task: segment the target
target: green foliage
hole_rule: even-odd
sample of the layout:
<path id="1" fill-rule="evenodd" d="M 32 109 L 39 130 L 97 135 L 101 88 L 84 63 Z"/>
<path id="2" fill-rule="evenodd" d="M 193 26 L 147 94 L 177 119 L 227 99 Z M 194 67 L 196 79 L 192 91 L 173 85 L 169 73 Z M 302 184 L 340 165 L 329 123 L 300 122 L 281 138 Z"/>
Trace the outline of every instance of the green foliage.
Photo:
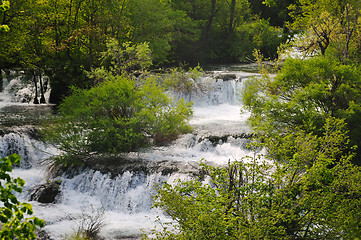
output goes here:
<path id="1" fill-rule="evenodd" d="M 253 13 L 258 15 L 262 19 L 268 20 L 271 26 L 276 26 L 282 28 L 282 36 L 283 40 L 292 39 L 292 35 L 296 32 L 291 32 L 287 27 L 288 24 L 294 20 L 289 16 L 290 11 L 291 13 L 290 6 L 291 5 L 295 6 L 299 4 L 299 0 L 266 0 L 262 1 L 256 0 L 249 0 L 251 8 Z"/>
<path id="2" fill-rule="evenodd" d="M 122 44 L 122 47 L 120 46 L 118 41 L 114 39 L 110 39 L 107 43 L 107 51 L 102 53 L 103 66 L 110 70 L 114 75 L 118 75 L 125 74 L 129 75 L 140 74 L 142 73 L 152 65 L 151 51 L 147 42 L 137 44 L 133 44 L 130 42 L 126 42 Z M 96 74 L 93 74 L 93 77 L 96 77 Z"/>
<path id="3" fill-rule="evenodd" d="M 278 46 L 282 40 L 282 35 L 279 29 L 269 25 L 268 20 L 259 18 L 251 13 L 251 5 L 249 1 L 239 0 L 234 0 L 227 2 L 214 0 L 210 1 L 196 0 L 191 3 L 187 1 L 180 0 L 172 1 L 173 7 L 186 12 L 193 22 L 198 24 L 201 31 L 198 41 L 194 44 L 193 48 L 186 52 L 191 52 L 188 57 L 193 57 L 193 64 L 198 62 L 194 58 L 202 63 L 218 62 L 230 62 L 249 61 L 252 55 L 254 48 L 261 49 L 262 53 L 268 58 L 275 58 Z M 180 48 L 184 55 L 184 48 Z"/>
<path id="4" fill-rule="evenodd" d="M 265 0 L 261 3 L 264 4 L 269 7 L 276 6 L 277 2 L 276 4 L 275 0 Z"/>
<path id="5" fill-rule="evenodd" d="M 260 20 L 251 22 L 244 25 L 240 27 L 241 42 L 239 43 L 241 46 L 241 50 L 239 54 L 243 54 L 243 58 L 246 59 L 251 57 L 254 49 L 258 49 L 266 59 L 273 59 L 277 58 L 277 50 L 282 41 L 281 30 L 275 27 L 270 26 L 267 20 L 261 19 Z"/>
<path id="6" fill-rule="evenodd" d="M 182 100 L 173 100 L 167 95 L 166 90 L 160 82 L 160 75 L 147 75 L 146 70 L 151 64 L 150 50 L 147 43 L 130 45 L 130 43 L 123 44 L 123 49 L 115 39 L 109 39 L 108 44 L 108 50 L 103 53 L 102 61 L 105 67 L 93 69 L 88 75 L 97 85 L 89 89 L 73 88 L 71 95 L 65 99 L 59 107 L 59 115 L 55 117 L 54 121 L 47 125 L 44 131 L 46 139 L 65 153 L 53 159 L 55 165 L 74 165 L 81 164 L 85 156 L 93 153 L 102 154 L 117 154 L 134 151 L 155 144 L 166 144 L 176 139 L 180 134 L 190 131 L 190 127 L 187 123 L 192 113 L 191 103 L 187 103 Z"/>
<path id="7" fill-rule="evenodd" d="M 4 12 L 8 10 L 10 7 L 10 2 L 5 0 L 2 0 L 2 2 L 0 6 L 0 12 Z"/>
<path id="8" fill-rule="evenodd" d="M 182 22 L 186 16 L 178 14 L 170 6 L 169 2 L 153 0 L 136 0 L 129 3 L 129 9 L 131 13 L 129 18 L 133 27 L 133 31 L 132 34 L 134 39 L 137 43 L 142 42 L 149 42 L 149 46 L 152 51 L 154 61 L 158 63 L 166 62 L 169 53 L 171 49 L 171 42 L 173 39 L 176 31 L 175 26 L 177 21 Z"/>
<path id="9" fill-rule="evenodd" d="M 254 49 L 259 49 L 266 58 L 273 59 L 277 57 L 277 49 L 282 41 L 281 29 L 269 25 L 268 21 L 263 19 L 256 19 L 258 20 L 247 21 L 243 22 L 237 26 L 226 40 L 223 35 L 225 34 L 223 29 L 219 29 L 217 33 L 220 35 L 216 37 L 207 51 L 207 61 L 222 61 L 227 62 L 244 61 L 246 62 L 251 60 Z"/>
<path id="10" fill-rule="evenodd" d="M 12 30 L 0 35 L 0 66 L 4 69 L 20 69 L 43 73 L 49 77 L 52 90 L 50 96 L 50 102 L 59 104 L 63 98 L 69 95 L 72 87 L 89 88 L 95 85 L 87 73 L 93 69 L 103 67 L 108 69 L 111 60 L 102 58 L 102 52 L 117 51 L 122 59 L 118 59 L 118 70 L 137 71 L 146 68 L 152 64 L 157 67 L 174 66 L 184 63 L 195 66 L 200 62 L 204 63 L 215 62 L 235 62 L 247 60 L 251 55 L 254 48 L 260 49 L 266 57 L 275 58 L 277 46 L 280 42 L 279 31 L 268 25 L 266 20 L 260 21 L 250 10 L 250 3 L 246 0 L 232 0 L 228 2 L 216 0 L 209 1 L 201 0 L 196 0 L 192 2 L 181 0 L 168 1 L 148 0 L 121 1 L 117 0 L 104 1 L 90 0 L 42 0 L 36 1 L 12 0 L 10 10 L 8 6 L 9 1 L 1 1 L 0 20 L 1 30 L 8 30 L 7 26 Z M 139 66 L 136 59 L 145 58 L 149 59 L 142 59 L 140 63 L 147 65 Z"/>
<path id="11" fill-rule="evenodd" d="M 172 90 L 177 92 L 188 93 L 200 87 L 200 88 L 204 88 L 204 86 L 200 86 L 197 82 L 198 78 L 202 76 L 203 72 L 202 67 L 198 66 L 194 68 L 189 68 L 189 70 L 187 71 L 180 67 L 178 68 L 173 68 L 169 70 L 169 71 L 160 77 L 161 85 L 168 89 Z"/>
<path id="12" fill-rule="evenodd" d="M 128 77 L 122 76 L 115 76 L 109 72 L 103 70 L 102 74 L 104 78 L 102 83 L 88 90 L 84 90 L 74 89 L 72 95 L 65 99 L 59 108 L 60 116 L 56 118 L 55 123 L 51 124 L 46 131 L 50 141 L 56 145 L 62 150 L 67 152 L 72 155 L 81 155 L 93 152 L 102 153 L 115 154 L 139 150 L 140 148 L 148 146 L 153 141 L 157 143 L 165 142 L 173 140 L 180 134 L 190 129 L 186 122 L 191 114 L 191 105 L 181 100 L 177 102 L 172 100 L 167 96 L 162 87 L 158 85 L 151 79 L 147 79 L 140 85 L 134 80 Z"/>
<path id="13" fill-rule="evenodd" d="M 92 240 L 102 239 L 99 235 L 100 230 L 104 227 L 105 223 L 105 212 L 104 208 L 96 209 L 94 209 L 91 205 L 91 211 L 92 212 L 88 213 L 83 212 L 81 215 L 80 220 L 77 224 L 78 228 L 75 234 L 68 238 L 65 239 L 69 240 Z"/>
<path id="14" fill-rule="evenodd" d="M 224 167 L 214 167 L 203 164 L 202 169 L 209 181 L 194 180 L 183 182 L 179 180 L 172 185 L 166 183 L 158 189 L 158 193 L 155 197 L 155 206 L 164 210 L 174 221 L 170 228 L 165 226 L 164 231 L 156 234 L 156 239 L 311 239 L 353 239 L 361 234 L 360 217 L 361 203 L 360 199 L 361 189 L 358 183 L 361 177 L 360 167 L 355 166 L 350 163 L 353 154 L 343 154 L 344 144 L 347 140 L 347 135 L 344 131 L 345 123 L 340 120 L 330 118 L 325 125 L 325 134 L 321 137 L 300 131 L 295 132 L 279 139 L 283 146 L 280 150 L 298 148 L 289 155 L 283 153 L 282 158 L 283 164 L 279 164 L 270 156 L 269 160 L 261 160 L 260 156 L 233 162 Z M 336 162 L 335 155 L 339 155 L 341 160 Z"/>
<path id="15" fill-rule="evenodd" d="M 10 8 L 10 2 L 8 1 L 2 0 L 0 6 L 0 14 L 1 14 L 0 16 L 2 16 L 2 14 Z M 7 26 L 9 25 L 1 24 L 0 25 L 0 32 L 7 32 L 11 29 Z"/>
<path id="16" fill-rule="evenodd" d="M 346 120 L 348 129 L 350 130 L 351 145 L 361 146 L 360 137 L 361 133 L 361 129 L 358 123 L 360 121 L 361 93 L 361 88 L 360 69 L 358 66 L 341 64 L 340 62 L 329 57 L 317 57 L 306 60 L 294 59 L 287 59 L 284 63 L 282 68 L 275 78 L 272 77 L 267 74 L 260 78 L 254 78 L 247 82 L 242 95 L 244 106 L 252 112 L 249 121 L 254 129 L 262 134 L 275 135 L 291 131 L 298 127 L 308 132 L 313 132 L 321 135 L 323 132 L 322 127 L 325 123 L 326 118 L 331 116 Z M 358 156 L 354 161 L 358 161 Z"/>
<path id="17" fill-rule="evenodd" d="M 360 61 L 360 50 L 361 46 L 359 41 L 360 35 L 360 2 L 356 0 L 340 1 L 322 0 L 317 1 L 307 0 L 300 0 L 297 5 L 295 4 L 290 6 L 291 13 L 290 14 L 294 21 L 288 27 L 301 32 L 301 35 L 295 39 L 295 45 L 304 52 L 310 55 L 320 54 L 324 55 L 330 48 L 340 60 L 344 62 L 350 59 Z"/>
<path id="18" fill-rule="evenodd" d="M 1 181 L 0 188 L 0 199 L 3 205 L 0 208 L 0 220 L 2 223 L 2 228 L 0 231 L 0 235 L 1 239 L 11 240 L 14 239 L 36 239 L 36 227 L 44 227 L 44 221 L 36 217 L 25 217 L 28 215 L 32 215 L 33 213 L 31 204 L 19 202 L 13 192 L 21 193 L 24 185 L 25 181 L 20 178 L 13 179 L 9 174 L 12 170 L 12 165 L 20 164 L 20 156 L 14 154 L 0 159 L 0 177 Z"/>

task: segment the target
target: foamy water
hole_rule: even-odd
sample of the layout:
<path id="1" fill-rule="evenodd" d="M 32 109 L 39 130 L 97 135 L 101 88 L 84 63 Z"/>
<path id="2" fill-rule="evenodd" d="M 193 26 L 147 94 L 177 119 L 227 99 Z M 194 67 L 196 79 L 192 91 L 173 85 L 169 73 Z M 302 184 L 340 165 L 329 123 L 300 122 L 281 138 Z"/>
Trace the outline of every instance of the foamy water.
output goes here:
<path id="1" fill-rule="evenodd" d="M 162 221 L 171 221 L 157 209 L 153 209 L 151 195 L 155 194 L 154 185 L 166 181 L 171 183 L 176 179 L 189 179 L 186 169 L 162 175 L 159 171 L 148 173 L 127 171 L 113 178 L 110 175 L 91 170 L 84 171 L 72 177 L 61 176 L 56 179 L 61 180 L 61 193 L 54 204 L 43 204 L 33 201 L 34 215 L 46 221 L 45 229 L 53 239 L 60 239 L 75 232 L 85 217 L 94 216 L 104 219 L 105 224 L 101 231 L 101 235 L 108 239 L 119 239 L 119 237 L 139 237 L 143 232 L 148 233 L 156 226 L 155 220 L 158 215 Z M 149 149 L 136 153 L 129 154 L 129 158 L 141 161 L 158 162 L 170 162 L 179 163 L 182 168 L 196 169 L 198 164 L 202 159 L 213 164 L 225 164 L 229 161 L 239 160 L 253 153 L 246 148 L 249 140 L 238 136 L 251 132 L 246 123 L 249 113 L 241 113 L 241 103 L 238 97 L 238 93 L 243 86 L 242 77 L 247 77 L 251 74 L 236 72 L 236 79 L 227 81 L 208 76 L 199 80 L 209 85 L 208 90 L 196 91 L 184 95 L 183 97 L 194 102 L 194 115 L 190 121 L 195 130 L 191 133 L 182 136 L 171 145 Z M 50 155 L 58 153 L 56 149 L 21 134 L 10 133 L 0 137 L 0 152 L 4 155 L 9 154 L 13 151 L 19 152 L 28 163 L 27 167 L 14 169 L 13 176 L 19 176 L 26 181 L 24 192 L 20 197 L 22 201 L 28 201 L 31 190 L 35 186 L 47 182 L 47 167 L 44 162 Z M 11 102 L 7 97 L 14 98 L 3 92 L 0 96 L 0 104 L 20 104 Z M 214 142 L 213 136 L 219 137 L 218 142 Z M 9 148 L 9 142 L 15 146 Z"/>

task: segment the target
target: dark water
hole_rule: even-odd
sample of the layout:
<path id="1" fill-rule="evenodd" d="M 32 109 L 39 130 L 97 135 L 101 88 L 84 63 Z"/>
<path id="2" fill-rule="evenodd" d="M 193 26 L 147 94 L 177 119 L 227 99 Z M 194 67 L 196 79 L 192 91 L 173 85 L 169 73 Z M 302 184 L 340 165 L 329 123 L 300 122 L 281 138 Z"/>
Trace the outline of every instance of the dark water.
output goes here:
<path id="1" fill-rule="evenodd" d="M 44 120 L 48 118 L 52 115 L 54 107 L 53 105 L 40 105 L 20 104 L 18 105 L 10 105 L 0 108 L 0 129 L 8 128 L 25 126 L 34 125 L 41 125 L 44 121 Z"/>
<path id="2" fill-rule="evenodd" d="M 204 70 L 207 71 L 213 71 L 232 72 L 236 72 L 241 71 L 251 73 L 258 73 L 259 71 L 258 67 L 259 67 L 258 63 L 249 63 L 247 64 L 230 64 L 224 65 L 220 64 L 216 65 L 208 65 L 203 67 Z"/>

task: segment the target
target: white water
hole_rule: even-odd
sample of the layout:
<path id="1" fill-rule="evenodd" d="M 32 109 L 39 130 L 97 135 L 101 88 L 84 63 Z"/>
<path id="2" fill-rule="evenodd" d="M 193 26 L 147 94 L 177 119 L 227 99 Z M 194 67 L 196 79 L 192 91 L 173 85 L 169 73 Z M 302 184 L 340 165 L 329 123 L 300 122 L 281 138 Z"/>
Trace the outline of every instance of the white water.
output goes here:
<path id="1" fill-rule="evenodd" d="M 10 105 L 29 104 L 33 103 L 35 95 L 35 87 L 32 81 L 23 76 L 21 72 L 12 72 L 7 76 L 0 71 L 0 73 L 4 76 L 3 80 L 0 84 L 2 84 L 0 95 L 0 108 Z M 50 88 L 47 83 L 44 87 L 46 88 L 44 95 L 47 103 L 49 98 L 50 92 Z M 38 97 L 40 100 L 40 86 L 38 82 Z M 43 77 L 43 82 L 48 82 L 46 77 Z"/>
<path id="2" fill-rule="evenodd" d="M 183 136 L 170 146 L 151 149 L 143 152 L 130 154 L 130 159 L 152 163 L 158 162 L 162 165 L 175 164 L 181 169 L 177 172 L 162 175 L 161 171 L 153 170 L 148 173 L 127 171 L 113 178 L 108 174 L 102 174 L 98 171 L 86 170 L 72 177 L 63 176 L 58 178 L 62 181 L 60 194 L 55 204 L 43 204 L 33 201 L 34 215 L 45 220 L 46 224 L 45 229 L 53 239 L 60 239 L 75 232 L 84 216 L 95 216 L 100 209 L 104 209 L 104 225 L 100 234 L 107 239 L 116 239 L 128 237 L 139 237 L 142 232 L 148 233 L 156 225 L 154 221 L 158 215 L 164 221 L 169 221 L 159 210 L 151 208 L 152 204 L 151 195 L 155 193 L 154 185 L 165 181 L 172 182 L 177 178 L 185 179 L 189 178 L 188 173 L 196 170 L 197 165 L 202 159 L 215 164 L 224 164 L 231 160 L 240 159 L 250 153 L 246 148 L 248 140 L 243 138 L 228 137 L 226 142 L 220 142 L 213 144 L 207 137 L 212 136 L 218 136 L 237 135 L 251 132 L 245 121 L 248 117 L 248 113 L 241 114 L 241 103 L 238 99 L 238 94 L 243 85 L 243 81 L 237 80 L 250 76 L 250 73 L 238 72 L 231 73 L 237 76 L 236 80 L 223 81 L 214 77 L 222 72 L 216 72 L 211 76 L 201 78 L 200 83 L 208 89 L 196 90 L 182 96 L 194 102 L 194 115 L 190 122 L 194 127 L 194 132 Z M 28 201 L 32 187 L 41 183 L 45 183 L 47 179 L 47 169 L 43 161 L 53 154 L 57 154 L 57 150 L 20 133 L 10 133 L 0 137 L 0 157 L 16 152 L 21 155 L 24 163 L 21 168 L 14 169 L 13 175 L 22 177 L 26 182 L 24 193 L 19 197 L 24 201 Z M 9 86 L 20 80 L 15 78 L 14 83 L 7 82 L 3 87 L 4 91 L 0 95 L 0 107 L 18 103 L 14 99 L 16 95 L 9 93 Z M 31 90 L 24 88 L 23 92 Z"/>

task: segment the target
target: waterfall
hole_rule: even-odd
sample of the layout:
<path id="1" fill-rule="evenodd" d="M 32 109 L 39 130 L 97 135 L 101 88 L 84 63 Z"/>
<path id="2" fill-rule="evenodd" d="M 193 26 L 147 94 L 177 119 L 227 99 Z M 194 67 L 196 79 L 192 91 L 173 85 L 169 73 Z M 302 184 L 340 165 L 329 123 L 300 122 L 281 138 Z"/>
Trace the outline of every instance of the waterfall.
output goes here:
<path id="1" fill-rule="evenodd" d="M 35 95 L 35 87 L 31 76 L 25 75 L 23 71 L 16 72 L 11 70 L 8 75 L 3 72 L 0 72 L 2 76 L 2 83 L 1 81 L 2 86 L 0 89 L 0 108 L 12 104 L 10 105 L 25 103 L 33 103 Z M 50 93 L 50 87 L 48 86 L 49 80 L 46 76 L 43 76 L 43 80 L 44 82 L 43 87 L 45 100 L 48 104 Z M 37 89 L 40 89 L 40 83 L 41 82 L 37 81 Z"/>
<path id="2" fill-rule="evenodd" d="M 192 91 L 185 93 L 173 92 L 173 97 L 182 98 L 194 102 L 194 115 L 189 123 L 195 127 L 193 132 L 182 136 L 170 146 L 157 147 L 134 153 L 129 153 L 124 160 L 107 163 L 108 172 L 100 168 L 84 168 L 72 173 L 66 173 L 56 178 L 60 183 L 60 191 L 54 203 L 47 204 L 29 200 L 35 186 L 48 182 L 46 159 L 58 153 L 57 149 L 47 145 L 36 138 L 28 126 L 20 127 L 5 123 L 0 120 L 0 157 L 13 153 L 19 153 L 22 158 L 22 165 L 14 169 L 12 175 L 22 177 L 26 182 L 23 194 L 18 197 L 23 201 L 29 201 L 33 206 L 35 216 L 42 218 L 46 221 L 45 231 L 49 234 L 52 239 L 60 239 L 74 232 L 85 216 L 97 215 L 100 211 L 105 223 L 100 234 L 107 239 L 133 238 L 138 239 L 143 231 L 148 233 L 156 225 L 154 221 L 157 215 L 161 220 L 170 221 L 159 210 L 152 208 L 152 196 L 155 192 L 154 185 L 159 185 L 166 181 L 171 183 L 176 179 L 188 179 L 198 174 L 198 165 L 202 159 L 212 164 L 225 164 L 229 161 L 238 160 L 251 153 L 247 148 L 249 129 L 245 121 L 248 117 L 247 113 L 241 114 L 241 102 L 238 95 L 244 83 L 244 79 L 254 74 L 237 71 L 232 72 L 215 71 L 195 81 L 195 87 Z M 21 94 L 32 88 L 26 85 L 16 86 L 23 81 L 20 76 L 12 79 L 3 79 L 3 90 L 0 94 L 0 114 L 2 119 L 5 115 L 2 107 L 12 105 L 20 105 L 28 110 L 33 104 L 21 103 Z M 31 110 L 39 113 L 39 107 Z M 45 108 L 44 113 L 50 110 Z"/>
<path id="3" fill-rule="evenodd" d="M 224 75 L 222 71 L 215 71 L 213 73 L 195 80 L 192 85 L 193 85 L 193 89 L 185 93 L 183 92 L 176 92 L 172 94 L 179 98 L 183 98 L 188 101 L 192 101 L 196 107 L 204 107 L 208 106 L 224 104 L 237 105 L 241 104 L 239 97 L 240 90 L 243 88 L 244 83 L 244 79 L 254 75 L 249 73 L 241 72 L 228 72 Z"/>
<path id="4" fill-rule="evenodd" d="M 89 170 L 78 175 L 73 178 L 64 180 L 63 185 L 62 186 L 66 193 L 75 192 L 88 195 L 95 198 L 101 199 L 99 207 L 104 207 L 105 209 L 129 214 L 143 212 L 149 212 L 151 208 L 151 193 L 155 193 L 154 186 L 167 180 L 167 177 L 162 175 L 161 173 L 155 173 L 147 175 L 143 172 L 131 172 L 127 171 L 122 174 L 115 177 L 116 178 L 111 178 L 109 174 L 103 174 L 98 171 Z M 64 195 L 61 199 L 63 203 L 67 202 L 71 205 L 74 201 L 74 195 Z M 83 200 L 79 199 L 76 201 L 80 202 Z"/>
<path id="5" fill-rule="evenodd" d="M 7 133 L 1 136 L 0 132 L 0 157 L 4 157 L 15 153 L 19 154 L 21 158 L 21 168 L 30 168 L 34 165 L 36 167 L 51 156 L 59 153 L 59 151 L 53 147 L 45 145 L 43 142 L 35 140 L 34 137 L 34 132 L 29 129 L 13 129 L 14 132 Z"/>

